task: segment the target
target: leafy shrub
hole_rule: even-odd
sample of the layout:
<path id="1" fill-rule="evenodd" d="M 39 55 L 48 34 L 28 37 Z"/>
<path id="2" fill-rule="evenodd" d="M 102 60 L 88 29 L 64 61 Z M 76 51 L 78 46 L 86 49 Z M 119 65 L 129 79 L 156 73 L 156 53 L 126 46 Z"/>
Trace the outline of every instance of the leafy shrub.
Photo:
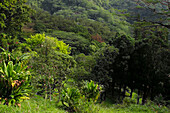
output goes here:
<path id="1" fill-rule="evenodd" d="M 79 104 L 79 99 L 81 98 L 81 94 L 79 90 L 75 88 L 66 88 L 68 89 L 64 89 L 62 92 L 62 96 L 61 100 L 63 105 L 67 107 L 69 110 L 73 111 L 74 109 L 74 111 L 78 108 L 76 108 Z"/>
<path id="2" fill-rule="evenodd" d="M 160 95 L 155 97 L 154 100 L 154 102 L 158 105 L 166 105 L 166 102 L 161 94 Z"/>
<path id="3" fill-rule="evenodd" d="M 134 92 L 132 93 L 132 97 L 130 99 L 129 95 L 130 97 L 130 92 L 129 94 L 126 90 L 125 95 L 128 96 L 123 99 L 123 104 L 125 105 L 136 104 L 137 102 L 138 95 Z M 139 103 L 142 103 L 142 98 L 139 98 Z M 129 88 L 129 90 L 130 90 L 130 89 Z"/>
<path id="4" fill-rule="evenodd" d="M 84 97 L 83 96 L 80 100 L 79 98 L 79 104 L 76 108 L 78 109 L 74 110 L 79 113 L 97 113 L 99 111 L 99 107 L 95 105 L 95 102 L 91 99 L 87 101 L 88 100 Z"/>
<path id="5" fill-rule="evenodd" d="M 31 75 L 29 71 L 28 72 L 27 67 L 24 62 L 20 61 L 16 58 L 14 57 L 9 53 L 5 51 L 0 55 L 1 56 L 3 56 L 0 63 L 0 99 L 2 100 L 0 100 L 2 104 L 4 104 L 9 105 L 14 104 L 12 105 L 17 104 L 23 99 L 28 98 L 25 96 L 28 96 L 28 90 L 30 87 L 30 81 Z M 11 61 L 12 60 L 14 61 Z"/>
<path id="6" fill-rule="evenodd" d="M 90 112 L 90 113 L 94 112 L 94 113 L 98 110 L 96 106 L 94 106 L 96 101 L 100 95 L 100 92 L 101 88 L 98 84 L 94 84 L 94 82 L 92 81 L 90 82 L 86 82 L 86 83 L 82 88 L 81 86 L 81 90 L 80 90 L 76 88 L 69 88 L 63 89 L 62 93 L 62 97 L 61 100 L 63 105 L 71 112 L 75 112 L 86 113 Z"/>
<path id="7" fill-rule="evenodd" d="M 136 102 L 136 100 L 129 97 L 125 97 L 123 100 L 123 104 L 126 105 L 135 104 Z"/>
<path id="8" fill-rule="evenodd" d="M 123 101 L 123 104 L 116 106 L 119 108 L 126 108 L 130 110 L 130 111 L 137 112 L 151 112 L 164 113 L 168 113 L 168 108 L 161 102 L 165 102 L 161 100 L 163 99 L 161 96 L 154 99 L 156 100 L 154 102 L 149 100 L 146 101 L 148 102 L 144 105 L 137 105 L 136 102 L 138 96 L 134 91 L 132 94 L 132 98 L 128 97 L 125 97 Z M 140 98 L 139 101 L 139 103 L 142 103 L 142 98 Z M 127 91 L 126 93 L 126 96 L 130 95 Z"/>
<path id="9" fill-rule="evenodd" d="M 148 101 L 146 104 L 146 105 L 148 108 L 152 108 L 152 110 L 158 113 L 168 113 L 168 108 L 164 105 L 158 104 L 152 101 Z"/>
<path id="10" fill-rule="evenodd" d="M 95 82 L 91 80 L 90 82 L 85 82 L 85 84 L 82 89 L 82 94 L 84 94 L 87 99 L 89 100 L 92 99 L 95 103 L 97 101 L 100 95 L 100 92 L 102 88 L 100 87 L 102 86 L 98 86 L 100 85 L 93 83 Z"/>

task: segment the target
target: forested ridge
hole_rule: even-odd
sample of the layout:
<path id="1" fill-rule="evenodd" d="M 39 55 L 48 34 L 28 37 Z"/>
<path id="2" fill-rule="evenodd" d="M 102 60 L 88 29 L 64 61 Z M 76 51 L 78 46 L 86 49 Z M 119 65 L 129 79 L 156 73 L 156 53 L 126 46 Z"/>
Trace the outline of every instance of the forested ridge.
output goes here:
<path id="1" fill-rule="evenodd" d="M 128 112 L 157 112 L 162 113 L 169 112 L 170 66 L 169 7 L 169 0 L 27 0 L 1 0 L 0 3 L 0 104 L 1 112 L 12 112 L 9 110 L 14 109 L 18 112 L 68 112 L 93 113 L 108 112 L 117 112 L 123 109 Z M 27 107 L 25 102 L 31 102 L 32 109 Z M 108 106 L 115 106 L 109 109 Z M 41 108 L 42 105 L 46 107 Z"/>

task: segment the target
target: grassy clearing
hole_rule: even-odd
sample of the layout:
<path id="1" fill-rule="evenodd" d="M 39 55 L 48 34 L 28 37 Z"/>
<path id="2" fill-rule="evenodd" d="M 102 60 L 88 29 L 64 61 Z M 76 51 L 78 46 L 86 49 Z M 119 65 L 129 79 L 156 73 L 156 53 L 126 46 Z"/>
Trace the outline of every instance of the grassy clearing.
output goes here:
<path id="1" fill-rule="evenodd" d="M 57 102 L 53 101 L 46 100 L 41 97 L 37 96 L 38 97 L 34 97 L 29 100 L 26 100 L 21 103 L 21 108 L 12 106 L 8 107 L 10 106 L 2 105 L 0 103 L 0 113 L 66 113 L 68 112 L 64 110 L 61 103 L 56 104 L 56 103 Z M 170 109 L 169 111 L 166 107 L 163 107 L 151 104 L 141 105 L 132 104 L 128 105 L 116 105 L 107 101 L 101 104 L 97 104 L 96 107 L 100 109 L 99 110 L 98 113 L 170 113 Z M 90 113 L 90 111 L 88 112 Z"/>
<path id="2" fill-rule="evenodd" d="M 56 102 L 43 99 L 44 98 L 40 97 L 36 96 L 38 97 L 34 97 L 29 100 L 26 100 L 21 103 L 21 108 L 17 107 L 11 106 L 10 107 L 5 105 L 0 105 L 0 113 L 66 113 L 66 111 L 62 109 L 61 104 L 58 104 L 57 106 Z"/>
<path id="3" fill-rule="evenodd" d="M 107 101 L 108 102 L 105 102 L 97 106 L 101 106 L 100 107 L 99 113 L 170 113 L 170 110 L 167 108 L 163 106 L 158 106 L 152 103 L 149 103 L 145 105 L 141 105 L 133 104 L 126 105 L 120 104 L 116 105 L 111 103 Z"/>
<path id="4" fill-rule="evenodd" d="M 145 106 L 137 105 L 131 105 L 127 107 L 122 107 L 114 105 L 113 105 L 109 107 L 103 107 L 103 105 L 100 109 L 99 113 L 154 113 L 155 112 L 156 113 L 153 109 Z M 168 113 L 168 111 L 166 112 L 157 112 L 157 113 Z"/>

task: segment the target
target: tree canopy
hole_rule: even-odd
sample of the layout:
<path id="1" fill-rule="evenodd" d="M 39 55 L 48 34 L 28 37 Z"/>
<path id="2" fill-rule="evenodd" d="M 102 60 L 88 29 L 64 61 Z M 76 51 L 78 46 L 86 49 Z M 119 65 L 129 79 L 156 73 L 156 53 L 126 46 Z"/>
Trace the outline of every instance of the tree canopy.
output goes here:
<path id="1" fill-rule="evenodd" d="M 27 2 L 24 0 L 3 0 L 1 1 L 0 2 L 0 20 L 1 18 L 0 23 L 0 33 L 5 33 L 11 35 L 15 35 L 19 33 L 17 32 L 20 32 L 23 25 L 30 21 L 30 16 L 29 16 L 31 12 L 31 8 L 25 4 Z"/>

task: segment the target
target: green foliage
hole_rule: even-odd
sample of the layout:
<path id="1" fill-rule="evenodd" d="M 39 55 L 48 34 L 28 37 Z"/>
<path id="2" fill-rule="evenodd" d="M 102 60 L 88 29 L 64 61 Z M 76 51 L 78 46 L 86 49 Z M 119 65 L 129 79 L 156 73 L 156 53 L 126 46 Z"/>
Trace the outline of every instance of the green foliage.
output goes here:
<path id="1" fill-rule="evenodd" d="M 143 112 L 141 113 L 147 113 L 145 112 L 150 113 L 156 112 L 161 113 L 168 113 L 168 109 L 165 107 L 160 107 L 156 105 L 152 104 L 153 105 L 142 105 L 144 106 L 140 105 L 139 105 L 134 104 L 130 105 L 127 107 L 119 105 L 121 106 L 117 106 L 118 108 L 121 107 L 119 108 L 123 110 L 121 111 L 125 111 L 129 112 L 127 111 L 134 112 L 141 112 L 139 113 Z"/>
<path id="2" fill-rule="evenodd" d="M 59 41 L 55 38 L 51 37 L 47 37 L 48 40 L 46 41 L 50 40 L 48 41 L 53 42 L 55 43 L 53 44 L 57 45 L 51 48 L 59 52 L 66 54 L 70 54 L 71 52 L 70 53 L 71 49 L 68 44 L 67 46 L 66 43 L 62 42 L 64 41 Z M 49 42 L 47 42 L 47 43 L 48 43 Z"/>
<path id="3" fill-rule="evenodd" d="M 34 86 L 32 93 L 45 97 L 45 102 L 49 99 L 58 101 L 57 103 L 63 102 L 62 104 L 66 107 L 68 112 L 98 112 L 95 104 L 101 92 L 101 88 L 96 82 L 104 86 L 101 98 L 110 97 L 109 99 L 123 103 L 117 107 L 126 111 L 139 112 L 162 112 L 167 112 L 166 107 L 163 106 L 168 103 L 169 97 L 169 83 L 170 57 L 168 38 L 168 11 L 169 7 L 167 0 L 162 2 L 150 0 L 139 0 L 137 5 L 136 1 L 124 0 L 38 0 L 31 0 L 26 3 L 38 11 L 31 16 L 33 22 L 21 27 L 29 21 L 31 10 L 25 3 L 25 0 L 14 0 L 6 1 L 4 0 L 0 2 L 0 46 L 4 48 L 0 54 L 0 100 L 2 104 L 13 104 L 17 105 L 27 95 L 30 84 Z M 139 104 L 145 104 L 149 98 L 154 101 L 154 96 L 157 105 L 149 103 L 144 106 L 133 105 L 137 102 Z M 128 22 L 126 16 L 129 16 L 129 22 L 136 21 L 132 27 Z M 48 37 L 44 34 L 38 34 L 32 35 L 33 32 L 37 33 L 48 32 Z M 146 13 L 150 19 L 140 16 Z M 31 80 L 29 70 L 34 74 Z M 127 12 L 131 12 L 132 16 L 131 18 Z M 81 82 L 88 79 L 90 82 Z M 52 95 L 56 93 L 57 99 Z M 144 4 L 147 8 L 141 8 Z M 20 34 L 23 28 L 24 33 Z M 24 54 L 21 52 L 29 52 L 29 53 Z M 27 29 L 30 33 L 25 33 Z M 28 60 L 31 54 L 32 58 Z M 150 18 L 151 16 L 158 19 Z M 29 65 L 27 68 L 27 62 Z M 156 96 L 163 95 L 160 97 Z M 148 108 L 150 105 L 151 109 Z"/>
<path id="4" fill-rule="evenodd" d="M 35 24 L 33 28 L 34 28 L 35 32 L 38 32 L 47 31 L 47 29 L 58 30 L 69 32 L 73 32 L 78 34 L 87 38 L 89 38 L 90 33 L 89 35 L 88 30 L 88 29 L 74 20 L 69 18 L 64 18 L 63 16 L 51 15 L 50 14 L 50 13 L 41 9 L 37 8 L 36 11 L 37 11 L 36 14 L 33 15 L 33 20 L 32 20 Z"/>
<path id="5" fill-rule="evenodd" d="M 3 52 L 2 56 L 6 56 L 7 57 L 2 57 L 3 59 L 1 60 L 0 67 L 0 94 L 1 102 L 2 104 L 11 105 L 11 104 L 14 105 L 18 104 L 22 99 L 22 97 L 28 96 L 28 92 L 30 87 L 30 80 L 31 75 L 29 71 L 27 69 L 27 65 L 26 67 L 25 62 L 21 62 L 10 54 L 11 53 Z M 19 61 L 17 62 L 16 62 L 17 60 Z M 14 62 L 16 63 L 13 63 Z"/>
<path id="6" fill-rule="evenodd" d="M 145 105 L 133 104 L 127 105 L 129 106 L 122 104 L 116 104 L 116 105 L 110 102 L 110 98 L 108 98 L 108 100 L 99 105 L 96 105 L 100 107 L 100 109 L 98 113 L 126 113 L 124 112 L 129 113 L 153 113 L 157 112 L 160 113 L 164 112 L 165 113 L 169 113 L 169 109 L 167 107 L 163 106 L 159 106 L 154 104 L 154 103 L 147 104 Z M 156 108 L 158 109 L 155 109 Z"/>
<path id="7" fill-rule="evenodd" d="M 16 36 L 21 33 L 23 25 L 30 21 L 30 14 L 32 11 L 32 9 L 28 6 L 25 4 L 25 0 L 19 0 L 21 1 L 15 0 L 3 0 L 1 1 L 0 2 L 0 44 L 1 42 L 0 46 L 6 48 L 7 48 L 11 50 L 15 45 L 18 41 Z M 7 46 L 8 44 L 8 48 Z"/>
<path id="8" fill-rule="evenodd" d="M 93 113 L 97 112 L 97 108 L 94 105 L 95 101 L 97 101 L 97 100 L 100 95 L 101 87 L 97 85 L 99 84 L 94 84 L 94 82 L 92 81 L 90 82 L 85 82 L 87 83 L 83 85 L 80 89 L 80 90 L 76 88 L 71 88 L 63 89 L 62 93 L 62 97 L 61 99 L 62 103 L 70 112 L 87 113 L 91 112 Z"/>
<path id="9" fill-rule="evenodd" d="M 91 80 L 90 82 L 85 82 L 85 84 L 82 88 L 82 92 L 88 100 L 92 99 L 95 103 L 98 99 L 100 95 L 101 90 L 102 90 L 101 86 L 98 86 L 100 85 L 93 83 L 95 82 Z"/>
<path id="10" fill-rule="evenodd" d="M 128 106 L 128 105 L 132 104 L 136 104 L 136 100 L 132 99 L 128 97 L 125 97 L 123 100 L 123 104 Z"/>
<path id="11" fill-rule="evenodd" d="M 88 47 L 90 43 L 91 42 L 87 39 L 81 36 L 71 32 L 55 31 L 51 34 L 50 35 L 54 36 L 52 37 L 57 37 L 57 39 L 62 40 L 67 44 L 69 44 L 70 47 L 71 45 L 72 51 L 71 50 L 72 55 L 76 55 L 75 54 L 83 53 L 88 54 L 89 49 Z"/>
<path id="12" fill-rule="evenodd" d="M 98 82 L 100 84 L 104 85 L 104 87 L 108 87 L 109 86 L 109 82 L 115 79 L 113 78 L 112 80 L 112 76 L 115 76 L 112 74 L 113 70 L 113 65 L 118 54 L 118 49 L 113 46 L 108 46 L 101 48 L 98 52 L 97 51 L 95 55 L 96 57 L 96 64 L 92 71 L 92 74 L 91 79 Z"/>
<path id="13" fill-rule="evenodd" d="M 132 93 L 132 97 L 130 97 L 130 95 L 127 91 L 126 94 L 127 98 L 126 96 L 123 100 L 123 105 L 127 106 L 126 105 L 128 106 L 132 104 L 136 104 L 137 103 L 138 95 L 134 92 Z M 139 104 L 142 104 L 142 98 L 139 98 Z"/>
<path id="14" fill-rule="evenodd" d="M 74 72 L 73 76 L 74 74 L 74 79 L 80 83 L 82 83 L 83 80 L 90 80 L 91 78 L 91 72 L 96 63 L 95 56 L 91 55 L 86 55 L 82 53 L 82 54 L 77 55 L 74 57 L 77 63 L 76 67 L 74 68 Z"/>
<path id="15" fill-rule="evenodd" d="M 44 45 L 42 44 L 46 43 L 50 43 L 53 45 L 49 45 L 51 48 L 59 52 L 66 54 L 70 54 L 70 52 L 71 48 L 62 41 L 58 41 L 56 38 L 52 37 L 45 36 L 45 34 L 36 34 L 36 35 L 29 37 L 31 38 L 26 39 L 26 42 L 30 48 L 34 50 L 34 49 L 38 47 L 43 47 Z"/>
<path id="16" fill-rule="evenodd" d="M 159 113 L 163 113 L 170 112 L 167 110 L 169 110 L 166 106 L 159 104 L 157 104 L 151 101 L 150 101 L 145 105 L 148 107 L 152 108 L 152 110 L 157 112 Z"/>
<path id="17" fill-rule="evenodd" d="M 136 27 L 135 34 L 137 40 L 136 43 L 135 51 L 132 53 L 131 58 L 132 59 L 130 62 L 130 70 L 133 70 L 131 76 L 133 76 L 133 81 L 136 81 L 136 87 L 137 85 L 139 89 L 145 92 L 144 100 L 146 100 L 146 97 L 149 96 L 148 93 L 151 95 L 151 100 L 153 100 L 156 95 L 160 95 L 158 94 L 165 92 L 161 89 L 164 89 L 165 86 L 161 85 L 160 82 L 161 81 L 163 80 L 164 81 L 164 85 L 167 83 L 168 79 L 169 67 L 167 63 L 169 62 L 169 55 L 168 48 L 169 50 L 168 38 L 166 30 L 167 29 L 161 26 L 157 27 L 156 28 L 153 24 L 144 22 L 139 22 Z M 135 69 L 137 73 L 141 73 L 138 76 L 142 78 L 134 80 L 136 75 L 134 72 Z M 149 87 L 146 91 L 146 86 L 148 87 L 149 85 Z M 167 93 L 164 93 L 166 97 L 169 97 L 165 94 Z M 142 86 L 142 84 L 145 84 L 145 86 Z M 164 32 L 162 31 L 163 29 L 164 31 Z M 164 79 L 164 80 L 162 79 L 163 77 Z M 138 64 L 138 68 L 137 66 Z M 141 68 L 142 66 L 142 70 Z M 147 91 L 147 95 L 146 93 Z"/>
<path id="18" fill-rule="evenodd" d="M 10 112 L 17 113 L 30 112 L 34 113 L 38 112 L 45 113 L 49 112 L 52 113 L 61 113 L 70 112 L 67 110 L 62 109 L 61 103 L 56 104 L 56 102 L 54 101 L 46 100 L 39 96 L 34 96 L 36 97 L 32 97 L 30 100 L 26 100 L 22 102 L 21 103 L 21 108 L 17 107 L 4 105 L 0 104 L 0 112 L 7 113 L 12 113 Z M 116 105 L 109 103 L 107 102 L 109 101 L 106 101 L 101 104 L 99 104 L 92 106 L 94 108 L 88 109 L 84 109 L 88 112 L 83 112 L 83 111 L 80 113 L 84 113 L 93 112 L 93 109 L 96 108 L 96 112 L 95 110 L 94 113 L 125 113 L 123 112 L 130 113 L 156 113 L 154 112 L 163 113 L 169 113 L 169 111 L 166 107 L 162 106 L 160 106 L 160 107 L 152 103 L 149 104 L 151 105 L 138 105 L 132 104 L 126 107 L 121 105 Z M 85 102 L 84 105 L 86 105 Z M 99 108 L 101 109 L 98 109 Z"/>
<path id="19" fill-rule="evenodd" d="M 158 18 L 156 19 L 147 19 L 146 21 L 150 22 L 154 24 L 159 24 L 157 25 L 163 26 L 169 29 L 170 27 L 170 25 L 168 21 L 169 17 L 168 12 L 169 14 L 169 2 L 166 0 L 161 0 L 163 1 L 157 0 L 139 0 L 138 3 L 140 7 L 143 7 L 143 10 L 150 10 L 155 18 L 156 17 Z M 145 6 L 145 7 L 142 6 L 146 5 Z"/>
<path id="20" fill-rule="evenodd" d="M 9 106 L 0 104 L 0 112 L 5 113 L 22 113 L 24 112 L 29 113 L 27 112 L 35 113 L 39 112 L 44 113 L 50 112 L 51 113 L 65 113 L 66 111 L 62 109 L 61 108 L 61 103 L 60 103 L 56 105 L 56 102 L 54 101 L 46 100 L 40 96 L 36 96 L 32 97 L 32 98 L 28 100 L 23 100 L 25 101 L 21 102 L 21 107 Z"/>
<path id="21" fill-rule="evenodd" d="M 1 1 L 0 3 L 1 11 L 0 9 L 1 13 L 0 18 L 1 18 L 0 23 L 1 33 L 3 32 L 11 34 L 15 34 L 19 31 L 21 31 L 21 27 L 24 26 L 22 25 L 29 21 L 29 16 L 31 9 L 26 5 L 25 4 L 25 0 L 18 1 L 16 0 L 12 0 L 8 1 Z"/>
<path id="22" fill-rule="evenodd" d="M 45 40 L 45 34 L 36 34 L 36 35 L 29 37 L 31 38 L 26 39 L 26 43 L 32 48 L 30 49 L 33 49 L 37 46 L 41 46 L 41 45 Z"/>
<path id="23" fill-rule="evenodd" d="M 65 81 L 72 75 L 72 67 L 73 69 L 76 63 L 73 58 L 73 57 L 69 55 L 70 53 L 71 48 L 62 41 L 57 41 L 59 40 L 53 37 L 45 36 L 45 34 L 36 34 L 35 36 L 31 36 L 31 38 L 30 39 L 26 39 L 27 43 L 37 54 L 37 56 L 33 57 L 30 61 L 30 67 L 34 69 L 33 71 L 34 75 L 33 78 L 32 83 L 34 86 L 35 92 L 33 93 L 38 93 L 36 94 L 41 95 L 46 98 L 52 99 L 52 94 L 57 90 L 60 96 L 61 94 L 61 90 Z"/>
<path id="24" fill-rule="evenodd" d="M 99 21 L 106 23 L 108 23 L 110 28 L 114 29 L 116 31 L 124 33 L 129 33 L 128 23 L 126 22 L 126 18 L 122 15 L 123 16 L 118 16 L 117 13 L 119 14 L 122 12 L 118 12 L 111 7 L 110 6 L 111 2 L 107 2 L 107 4 L 104 2 L 97 1 L 92 0 L 90 1 L 82 0 L 74 1 L 58 0 L 44 0 L 42 3 L 42 4 L 41 8 L 51 13 L 52 14 L 63 16 L 67 18 L 71 18 L 75 20 L 78 20 L 82 18 L 86 20 L 88 19 L 92 20 Z M 115 26 L 117 27 L 114 27 Z"/>
<path id="25" fill-rule="evenodd" d="M 46 27 L 43 23 L 35 23 L 34 27 L 33 28 L 37 33 L 41 33 L 46 31 L 47 28 Z"/>
<path id="26" fill-rule="evenodd" d="M 18 41 L 17 37 L 13 37 L 8 35 L 9 34 L 4 33 L 0 33 L 0 47 L 5 48 L 7 50 L 12 51 L 12 48 L 16 46 L 17 46 L 18 42 Z"/>
<path id="27" fill-rule="evenodd" d="M 81 96 L 80 91 L 78 89 L 74 88 L 66 88 L 68 89 L 64 89 L 62 92 L 62 96 L 61 100 L 63 104 L 63 105 L 67 106 L 70 110 L 75 110 L 78 109 L 74 107 L 77 107 L 79 104 L 79 100 Z"/>

